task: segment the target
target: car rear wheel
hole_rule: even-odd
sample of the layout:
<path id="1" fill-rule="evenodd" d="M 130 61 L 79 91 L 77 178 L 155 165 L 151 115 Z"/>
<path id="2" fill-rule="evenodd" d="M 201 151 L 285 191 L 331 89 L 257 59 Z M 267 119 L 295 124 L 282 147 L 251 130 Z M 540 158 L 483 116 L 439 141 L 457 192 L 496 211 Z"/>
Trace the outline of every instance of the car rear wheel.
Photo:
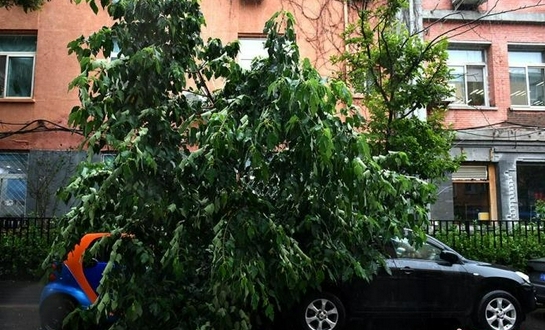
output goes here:
<path id="1" fill-rule="evenodd" d="M 346 316 L 345 309 L 340 299 L 335 295 L 328 293 L 319 293 L 309 297 L 303 301 L 302 306 L 298 314 L 300 323 L 305 330 L 339 330 L 344 327 L 346 320 Z"/>
<path id="2" fill-rule="evenodd" d="M 58 295 L 59 296 L 53 296 L 47 299 L 42 305 L 40 312 L 40 317 L 41 325 L 42 329 L 47 330 L 60 330 L 64 328 L 62 327 L 64 318 L 70 313 L 75 310 L 76 306 L 72 299 L 67 297 Z"/>
<path id="3" fill-rule="evenodd" d="M 507 292 L 501 290 L 498 290 L 487 293 L 481 300 L 478 311 L 478 321 L 483 330 L 518 330 L 522 319 L 522 314 L 517 299 Z"/>

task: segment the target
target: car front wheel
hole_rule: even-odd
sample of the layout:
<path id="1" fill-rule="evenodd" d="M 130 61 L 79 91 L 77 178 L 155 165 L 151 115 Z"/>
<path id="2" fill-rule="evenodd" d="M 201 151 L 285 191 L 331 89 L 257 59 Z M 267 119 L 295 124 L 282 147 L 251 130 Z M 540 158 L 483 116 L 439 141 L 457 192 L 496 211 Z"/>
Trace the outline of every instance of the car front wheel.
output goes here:
<path id="1" fill-rule="evenodd" d="M 69 298 L 64 296 L 52 296 L 46 300 L 41 308 L 40 312 L 40 316 L 42 329 L 47 330 L 59 330 L 63 329 L 63 321 L 66 316 L 73 311 L 76 307 L 75 303 Z"/>
<path id="2" fill-rule="evenodd" d="M 498 290 L 487 293 L 481 300 L 478 311 L 478 321 L 483 330 L 518 330 L 522 319 L 522 314 L 517 299 L 507 292 L 501 290 Z"/>
<path id="3" fill-rule="evenodd" d="M 329 293 L 320 293 L 309 297 L 303 301 L 301 309 L 299 313 L 299 320 L 305 330 L 339 330 L 343 328 L 346 321 L 346 315 L 344 306 L 338 297 Z"/>

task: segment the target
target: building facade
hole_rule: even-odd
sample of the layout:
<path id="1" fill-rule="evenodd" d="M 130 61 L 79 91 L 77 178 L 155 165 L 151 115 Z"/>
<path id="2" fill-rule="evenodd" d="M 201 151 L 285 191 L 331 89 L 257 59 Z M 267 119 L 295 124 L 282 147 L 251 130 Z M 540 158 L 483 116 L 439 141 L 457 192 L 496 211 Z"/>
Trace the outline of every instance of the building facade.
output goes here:
<path id="1" fill-rule="evenodd" d="M 67 184 L 77 165 L 87 155 L 79 150 L 82 136 L 68 125 L 68 117 L 72 108 L 79 104 L 78 90 L 69 90 L 68 85 L 80 72 L 76 56 L 68 54 L 68 43 L 81 36 L 88 36 L 102 27 L 113 24 L 107 14 L 101 11 L 96 16 L 85 2 L 78 5 L 68 0 L 45 2 L 41 10 L 26 13 L 20 7 L 0 8 L 0 217 L 23 216 L 51 216 L 64 214 L 70 206 L 57 201 L 56 194 L 58 188 Z M 265 54 L 263 47 L 265 37 L 263 30 L 265 22 L 277 11 L 285 9 L 293 12 L 300 22 L 299 39 L 302 56 L 307 57 L 326 75 L 330 74 L 329 57 L 341 47 L 338 37 L 345 26 L 345 5 L 337 1 L 302 2 L 298 0 L 216 0 L 200 2 L 207 23 L 202 38 L 216 37 L 228 42 L 240 39 L 241 51 L 238 61 L 247 68 L 254 57 Z M 326 14 L 336 24 L 325 27 L 318 18 L 317 13 Z"/>
<path id="2" fill-rule="evenodd" d="M 422 37 L 430 41 L 445 37 L 449 40 L 449 65 L 455 74 L 451 83 L 455 93 L 450 101 L 447 120 L 457 132 L 452 154 L 465 154 L 466 159 L 461 169 L 440 187 L 438 202 L 432 206 L 431 218 L 474 220 L 528 219 L 535 216 L 535 201 L 545 197 L 545 107 L 544 100 L 545 62 L 545 7 L 536 0 L 411 0 L 407 18 L 416 30 L 422 29 Z M 112 22 L 105 13 L 94 14 L 86 4 L 77 5 L 67 0 L 46 2 L 41 10 L 28 13 L 19 8 L 0 9 L 0 216 L 49 216 L 63 214 L 68 206 L 58 202 L 54 195 L 58 188 L 66 183 L 85 153 L 78 151 L 82 136 L 68 126 L 68 116 L 72 108 L 79 103 L 76 90 L 68 90 L 69 82 L 79 74 L 79 65 L 74 55 L 68 55 L 67 43 L 82 35 L 86 36 Z M 354 15 L 348 2 L 332 0 L 307 1 L 299 0 L 216 0 L 202 2 L 202 9 L 207 23 L 203 38 L 217 37 L 227 42 L 239 39 L 241 46 L 238 62 L 247 67 L 255 56 L 264 55 L 263 25 L 276 11 L 285 10 L 293 13 L 297 21 L 297 37 L 302 57 L 308 57 L 324 77 L 330 76 L 338 70 L 330 64 L 330 56 L 345 50 L 340 35 Z"/>
<path id="3" fill-rule="evenodd" d="M 58 201 L 55 195 L 58 187 L 66 183 L 84 154 L 77 151 L 81 140 L 81 135 L 69 128 L 67 122 L 70 111 L 78 102 L 78 91 L 69 91 L 68 84 L 79 74 L 79 64 L 74 56 L 68 56 L 68 43 L 82 35 L 88 35 L 109 22 L 105 14 L 94 15 L 87 5 L 77 5 L 67 0 L 46 2 L 41 10 L 25 13 L 20 7 L 0 8 L 0 217 L 21 216 L 50 216 L 65 213 L 67 206 Z"/>
<path id="4" fill-rule="evenodd" d="M 460 170 L 452 175 L 452 180 L 441 185 L 439 200 L 432 208 L 432 219 L 486 220 L 508 220 L 531 219 L 536 216 L 535 207 L 536 200 L 545 199 L 545 89 L 545 7 L 535 0 L 504 1 L 488 0 L 424 0 L 423 7 L 424 38 L 430 41 L 444 36 L 448 38 L 449 65 L 454 75 L 451 85 L 456 92 L 450 102 L 447 120 L 456 131 L 456 139 L 452 154 L 464 154 L 466 158 Z"/>

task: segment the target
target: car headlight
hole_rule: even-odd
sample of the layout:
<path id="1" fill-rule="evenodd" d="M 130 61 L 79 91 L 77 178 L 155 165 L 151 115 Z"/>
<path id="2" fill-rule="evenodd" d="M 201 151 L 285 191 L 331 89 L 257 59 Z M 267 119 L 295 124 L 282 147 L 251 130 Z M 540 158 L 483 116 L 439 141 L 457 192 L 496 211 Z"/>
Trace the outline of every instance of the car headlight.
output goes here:
<path id="1" fill-rule="evenodd" d="M 530 279 L 528 275 L 519 271 L 514 272 L 525 281 L 525 282 L 530 283 Z"/>

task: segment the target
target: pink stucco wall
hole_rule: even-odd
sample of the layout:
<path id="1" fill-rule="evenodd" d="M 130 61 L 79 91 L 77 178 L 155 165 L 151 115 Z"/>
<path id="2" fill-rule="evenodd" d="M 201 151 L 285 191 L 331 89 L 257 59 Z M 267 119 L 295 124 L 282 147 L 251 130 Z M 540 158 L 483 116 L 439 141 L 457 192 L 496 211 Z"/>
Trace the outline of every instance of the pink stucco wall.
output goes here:
<path id="1" fill-rule="evenodd" d="M 68 84 L 79 72 L 79 66 L 74 55 L 68 55 L 67 48 L 68 42 L 82 35 L 87 36 L 101 27 L 110 24 L 108 16 L 103 12 L 96 16 L 85 2 L 79 5 L 67 0 L 56 0 L 47 2 L 39 12 L 25 13 L 20 8 L 0 9 L 0 31 L 28 30 L 37 32 L 37 50 L 34 89 L 34 97 L 32 101 L 15 102 L 0 98 L 0 133 L 18 130 L 23 125 L 37 119 L 45 119 L 61 126 L 67 126 L 67 118 L 72 107 L 78 104 L 77 91 L 68 91 Z M 302 57 L 310 58 L 324 76 L 333 75 L 336 70 L 329 62 L 330 56 L 338 52 L 342 45 L 338 36 L 345 26 L 343 4 L 339 1 L 320 0 L 314 1 L 290 0 L 202 0 L 201 5 L 207 24 L 204 30 L 204 38 L 217 37 L 226 42 L 232 41 L 243 35 L 258 35 L 262 33 L 265 22 L 278 10 L 287 10 L 293 12 L 297 21 L 297 37 Z M 67 133 L 55 133 L 49 132 L 18 135 L 0 139 L 0 150 L 65 150 L 77 147 L 81 140 L 80 136 Z"/>
<path id="2" fill-rule="evenodd" d="M 37 32 L 37 44 L 35 69 L 34 100 L 16 102 L 0 99 L 0 132 L 16 131 L 21 128 L 23 124 L 28 123 L 35 119 L 45 119 L 61 126 L 67 126 L 67 118 L 71 108 L 78 104 L 77 91 L 68 92 L 68 84 L 79 72 L 79 65 L 74 55 L 69 56 L 67 48 L 68 42 L 82 35 L 87 35 L 96 30 L 108 22 L 108 17 L 103 13 L 96 16 L 86 4 L 76 5 L 68 0 L 57 0 L 46 3 L 40 11 L 25 14 L 21 8 L 0 9 L 0 31 L 28 30 Z M 65 150 L 77 146 L 81 137 L 68 133 L 31 133 L 33 134 L 15 135 L 9 138 L 0 139 L 0 150 L 8 150 L 12 149 L 21 150 L 37 149 L 50 150 Z"/>

